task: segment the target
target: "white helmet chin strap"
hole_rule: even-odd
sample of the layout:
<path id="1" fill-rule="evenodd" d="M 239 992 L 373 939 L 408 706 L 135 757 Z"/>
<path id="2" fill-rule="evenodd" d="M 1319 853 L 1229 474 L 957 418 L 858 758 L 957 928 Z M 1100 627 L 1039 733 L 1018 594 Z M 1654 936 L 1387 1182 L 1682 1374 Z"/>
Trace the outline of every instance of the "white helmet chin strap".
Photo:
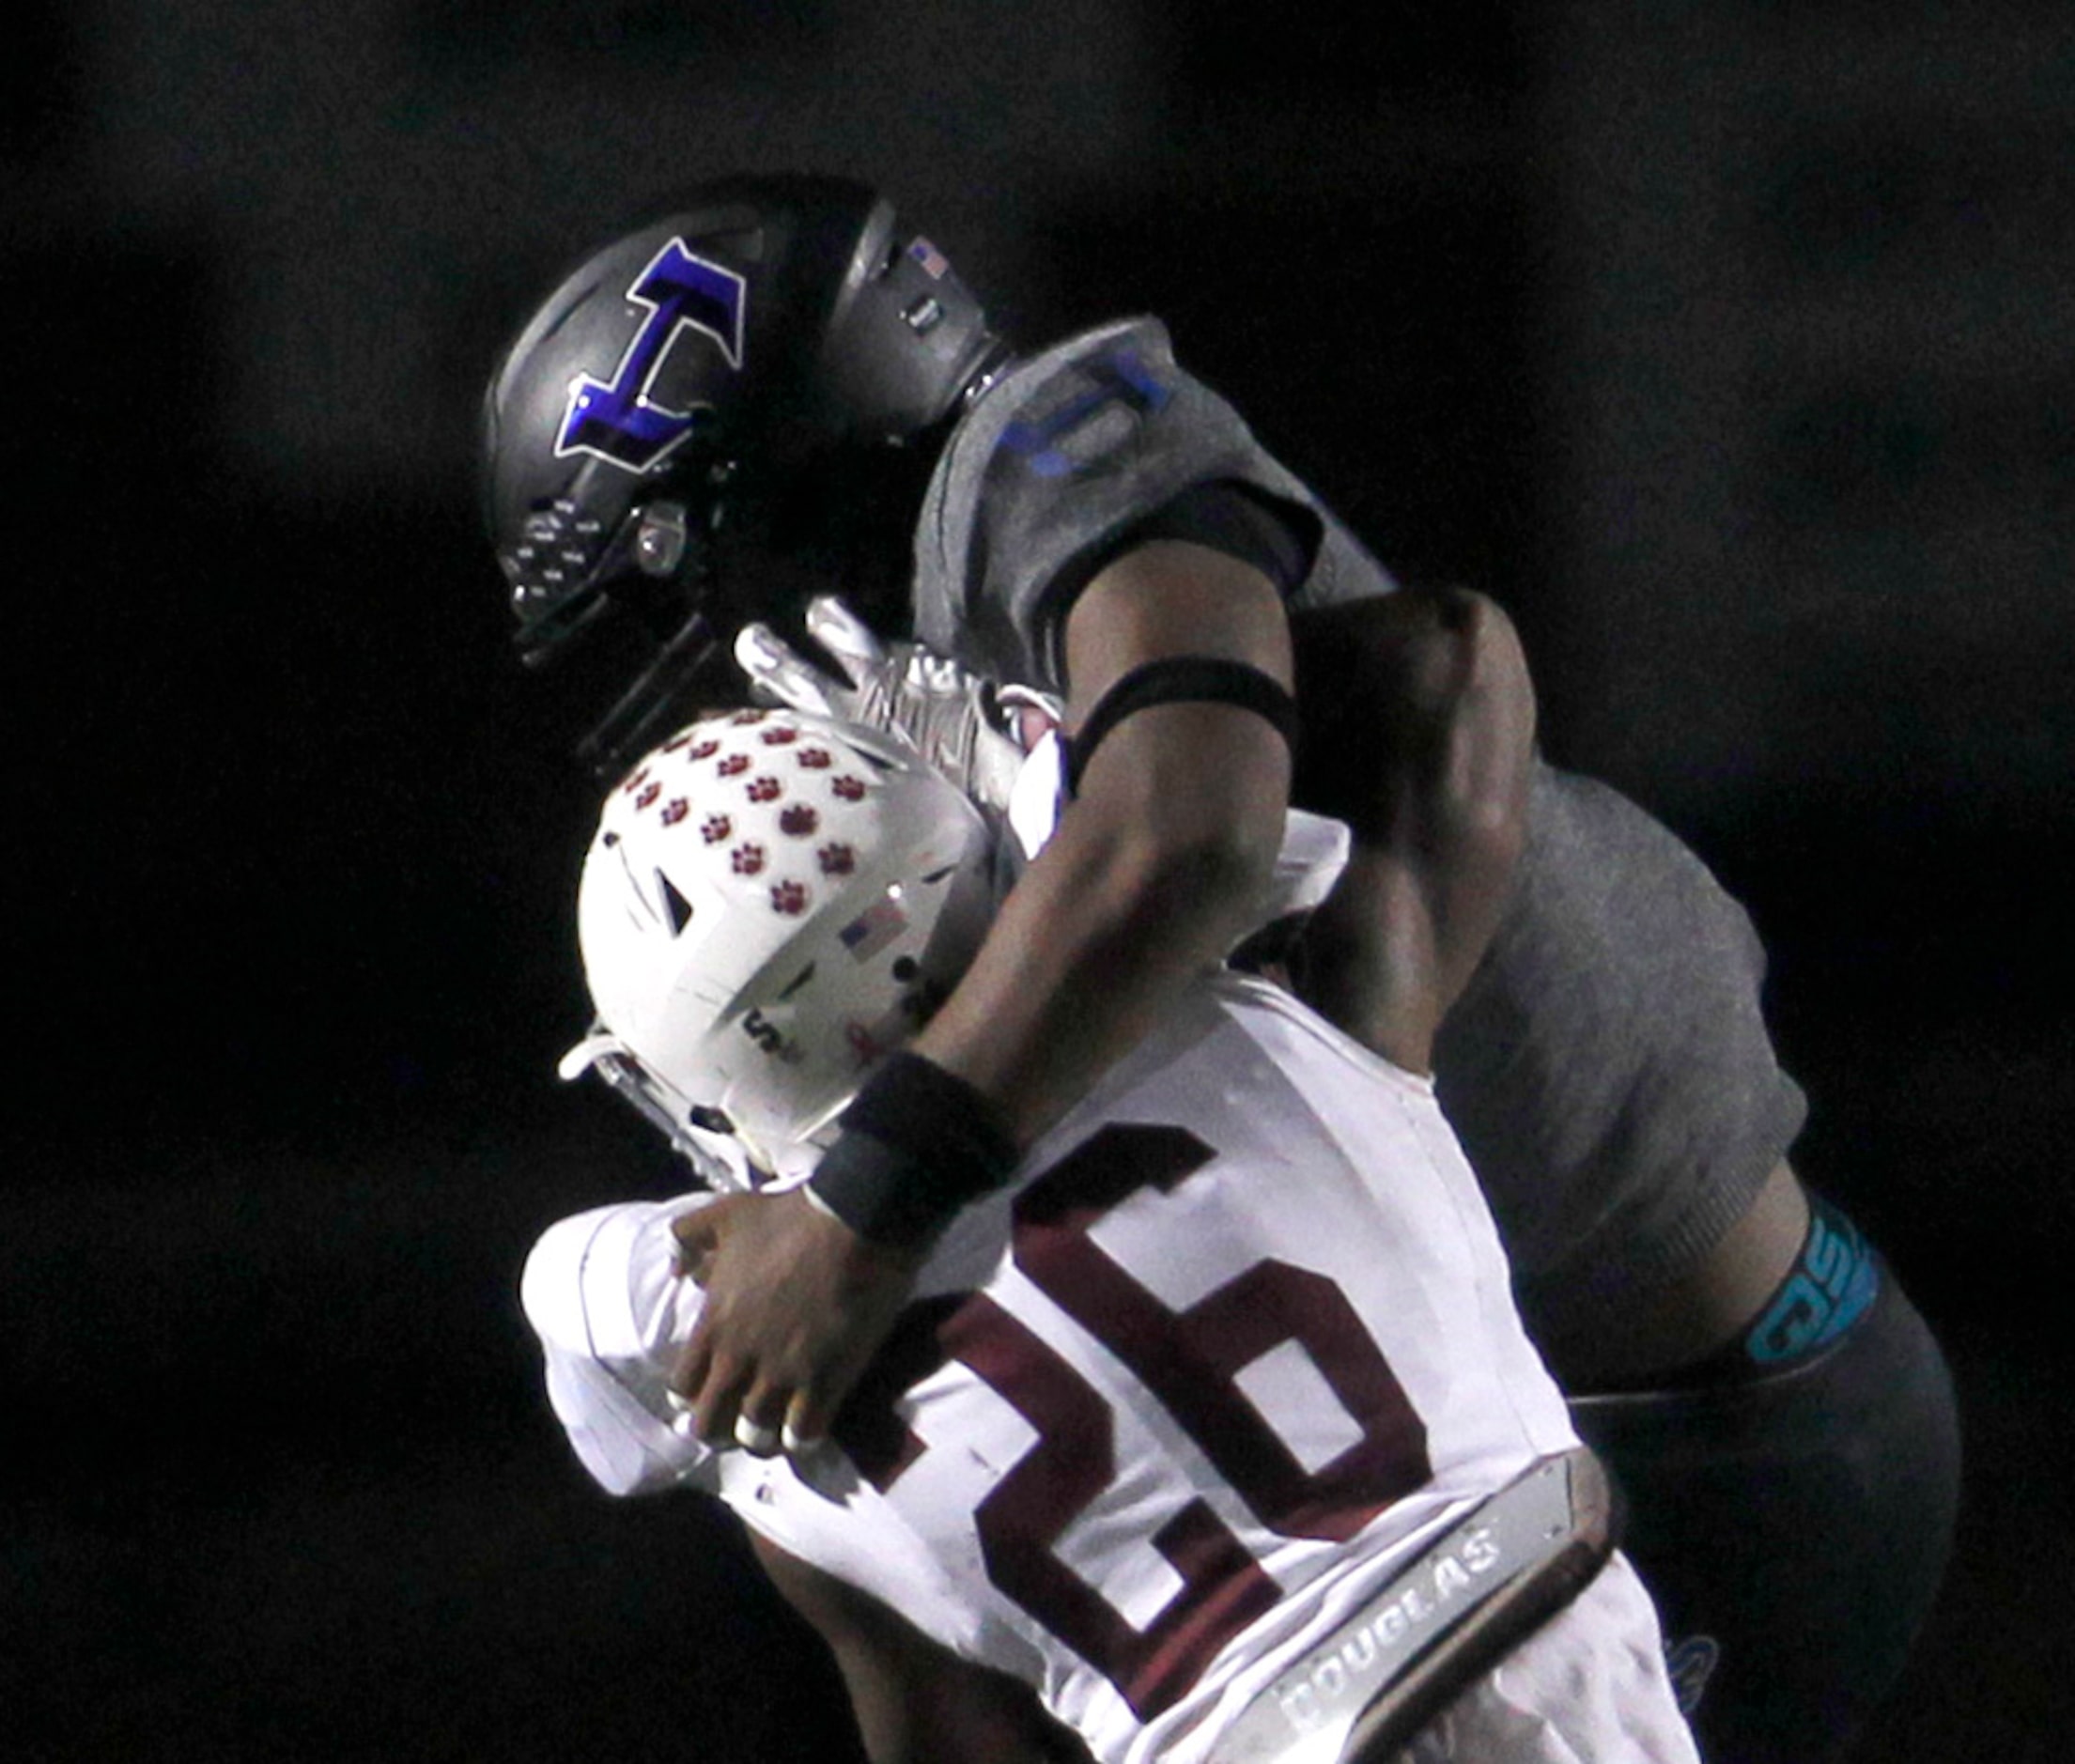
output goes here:
<path id="1" fill-rule="evenodd" d="M 608 1054 L 627 1054 L 627 1050 L 618 1038 L 599 1025 L 595 1024 L 582 1039 L 565 1053 L 557 1062 L 556 1071 L 558 1078 L 565 1082 L 572 1082 L 581 1077 Z"/>
<path id="2" fill-rule="evenodd" d="M 754 1192 L 781 1184 L 739 1136 L 703 1127 L 671 1106 L 664 1083 L 645 1067 L 635 1053 L 608 1029 L 596 1026 L 559 1059 L 555 1071 L 562 1081 L 572 1082 L 594 1071 L 664 1135 L 707 1185 L 722 1192 Z"/>

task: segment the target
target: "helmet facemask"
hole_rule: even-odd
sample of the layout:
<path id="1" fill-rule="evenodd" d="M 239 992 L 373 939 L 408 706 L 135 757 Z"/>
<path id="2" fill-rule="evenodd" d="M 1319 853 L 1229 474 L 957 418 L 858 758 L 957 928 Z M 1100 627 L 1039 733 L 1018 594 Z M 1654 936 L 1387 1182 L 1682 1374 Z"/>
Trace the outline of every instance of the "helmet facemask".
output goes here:
<path id="1" fill-rule="evenodd" d="M 780 620 L 814 594 L 841 593 L 883 629 L 903 624 L 913 524 L 938 446 L 970 388 L 1003 353 L 980 307 L 935 248 L 900 226 L 891 207 L 866 187 L 836 178 L 780 177 L 727 179 L 677 196 L 658 217 L 591 255 L 539 308 L 507 351 L 485 398 L 486 516 L 512 594 L 522 655 L 533 663 L 562 652 L 578 632 L 631 622 L 646 647 L 639 675 L 581 750 L 597 772 L 614 773 L 689 704 L 700 668 L 748 617 Z"/>

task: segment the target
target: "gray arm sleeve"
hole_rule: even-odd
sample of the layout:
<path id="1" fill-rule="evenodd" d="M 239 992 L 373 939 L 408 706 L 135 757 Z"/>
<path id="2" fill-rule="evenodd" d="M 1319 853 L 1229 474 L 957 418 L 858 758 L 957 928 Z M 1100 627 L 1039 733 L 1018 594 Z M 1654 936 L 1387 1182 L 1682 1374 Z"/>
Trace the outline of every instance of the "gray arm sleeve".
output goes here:
<path id="1" fill-rule="evenodd" d="M 1063 687 L 1057 639 L 1063 596 L 1087 580 L 1088 569 L 1137 524 L 1195 485 L 1241 483 L 1320 524 L 1320 540 L 1296 603 L 1314 604 L 1389 590 L 1392 580 L 1304 486 L 1262 450 L 1241 417 L 1224 399 L 1176 365 L 1165 329 L 1153 319 L 1133 319 L 1083 333 L 1017 366 L 985 395 L 954 431 L 935 473 L 917 529 L 914 591 L 916 632 L 922 642 L 993 679 L 1060 690 Z"/>

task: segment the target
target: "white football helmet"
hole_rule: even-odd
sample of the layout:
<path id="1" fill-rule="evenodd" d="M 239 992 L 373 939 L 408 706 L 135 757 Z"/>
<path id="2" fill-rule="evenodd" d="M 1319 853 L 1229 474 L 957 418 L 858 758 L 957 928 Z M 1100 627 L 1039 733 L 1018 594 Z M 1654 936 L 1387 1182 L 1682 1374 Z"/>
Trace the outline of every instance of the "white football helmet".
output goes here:
<path id="1" fill-rule="evenodd" d="M 834 1134 L 836 1118 L 880 1059 L 903 1045 L 958 979 L 984 933 L 992 904 L 987 828 L 968 798 L 900 743 L 861 727 L 788 710 L 751 709 L 708 716 L 652 751 L 609 796 L 583 867 L 579 898 L 579 941 L 598 1025 L 561 1063 L 565 1078 L 593 1067 L 655 1121 L 711 1184 L 735 1188 L 805 1178 Z"/>

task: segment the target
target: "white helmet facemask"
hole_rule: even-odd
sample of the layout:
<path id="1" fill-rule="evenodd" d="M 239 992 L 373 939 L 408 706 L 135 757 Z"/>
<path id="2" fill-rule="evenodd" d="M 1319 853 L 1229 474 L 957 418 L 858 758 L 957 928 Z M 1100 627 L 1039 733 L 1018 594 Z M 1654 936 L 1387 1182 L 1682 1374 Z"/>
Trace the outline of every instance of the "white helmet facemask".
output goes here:
<path id="1" fill-rule="evenodd" d="M 879 1060 L 906 1043 L 959 978 L 984 933 L 991 909 L 989 834 L 964 796 L 902 745 L 866 729 L 791 711 L 752 709 L 707 717 L 649 753 L 609 796 L 585 860 L 579 896 L 579 941 L 598 1025 L 561 1063 L 565 1078 L 593 1068 L 660 1127 L 709 1184 L 734 1189 L 804 1180 L 835 1133 L 835 1120 Z"/>

